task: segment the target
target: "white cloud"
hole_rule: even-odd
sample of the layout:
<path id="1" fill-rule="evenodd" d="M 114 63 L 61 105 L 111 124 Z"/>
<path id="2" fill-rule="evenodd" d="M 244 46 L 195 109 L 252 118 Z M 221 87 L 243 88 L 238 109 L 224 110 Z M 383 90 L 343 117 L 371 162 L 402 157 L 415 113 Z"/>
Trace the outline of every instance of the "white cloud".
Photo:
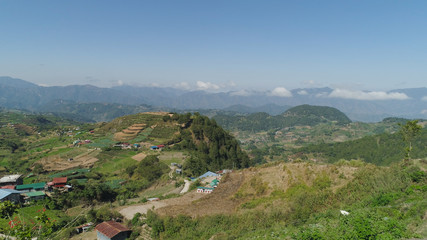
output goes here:
<path id="1" fill-rule="evenodd" d="M 427 101 L 427 96 L 424 96 L 424 98 L 423 96 L 421 100 L 426 101 Z"/>
<path id="2" fill-rule="evenodd" d="M 238 86 L 237 85 L 235 82 L 231 81 L 228 82 L 228 84 L 227 82 L 225 86 L 232 87 Z"/>
<path id="3" fill-rule="evenodd" d="M 208 82 L 197 81 L 196 85 L 199 90 L 217 90 L 221 88 L 218 85 Z"/>
<path id="4" fill-rule="evenodd" d="M 425 109 L 421 111 L 421 114 L 427 114 L 427 109 Z"/>
<path id="5" fill-rule="evenodd" d="M 248 96 L 252 95 L 251 93 L 246 90 L 241 90 L 237 91 L 231 92 L 229 94 L 232 96 Z"/>
<path id="6" fill-rule="evenodd" d="M 303 81 L 303 84 L 310 87 L 315 87 L 320 85 L 316 82 L 312 80 L 306 80 L 308 81 Z"/>
<path id="7" fill-rule="evenodd" d="M 182 82 L 178 83 L 174 85 L 176 89 L 177 88 L 186 90 L 190 90 L 191 88 L 190 84 L 187 82 Z"/>
<path id="8" fill-rule="evenodd" d="M 315 95 L 315 96 L 319 98 L 326 97 L 330 96 L 329 95 L 329 93 L 327 92 L 322 92 Z"/>
<path id="9" fill-rule="evenodd" d="M 305 90 L 301 90 L 297 92 L 299 95 L 308 95 L 308 92 Z"/>
<path id="10" fill-rule="evenodd" d="M 124 82 L 122 80 L 118 80 L 117 83 L 118 86 L 120 86 L 124 85 Z"/>
<path id="11" fill-rule="evenodd" d="M 409 98 L 406 94 L 397 92 L 389 92 L 391 93 L 377 91 L 369 92 L 360 91 L 356 91 L 341 89 L 334 89 L 329 95 L 328 97 L 335 98 L 353 99 L 360 100 L 404 100 L 409 99 Z"/>
<path id="12" fill-rule="evenodd" d="M 50 85 L 41 83 L 36 85 L 39 85 L 37 86 L 44 87 L 50 87 Z"/>
<path id="13" fill-rule="evenodd" d="M 148 85 L 148 86 L 153 87 L 160 87 L 162 86 L 158 83 L 153 82 L 149 84 Z"/>
<path id="14" fill-rule="evenodd" d="M 271 96 L 284 97 L 292 97 L 292 93 L 285 88 L 283 87 L 275 87 L 277 88 L 273 89 L 269 95 Z"/>

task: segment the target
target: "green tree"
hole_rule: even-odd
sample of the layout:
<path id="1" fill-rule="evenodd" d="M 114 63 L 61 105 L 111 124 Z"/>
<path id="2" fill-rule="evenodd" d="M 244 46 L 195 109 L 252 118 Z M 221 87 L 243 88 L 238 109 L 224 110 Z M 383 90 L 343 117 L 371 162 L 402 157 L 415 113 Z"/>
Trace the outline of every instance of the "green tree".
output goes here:
<path id="1" fill-rule="evenodd" d="M 409 145 L 405 148 L 406 156 L 405 154 L 405 159 L 410 159 L 410 154 L 413 148 L 412 145 L 413 140 L 420 132 L 422 128 L 419 124 L 418 126 L 418 120 L 413 120 L 411 121 L 407 121 L 405 125 L 399 124 L 400 128 L 400 133 L 402 134 L 403 140 Z"/>
<path id="2" fill-rule="evenodd" d="M 157 156 L 155 155 L 150 155 L 146 157 L 137 165 L 137 166 L 133 175 L 136 178 L 141 179 L 139 178 L 144 178 L 150 182 L 157 180 L 159 178 L 165 173 L 169 171 L 169 167 L 164 163 L 160 162 Z"/>
<path id="3" fill-rule="evenodd" d="M 0 217 L 3 218 L 7 218 L 12 216 L 16 211 L 18 207 L 16 205 L 9 201 L 3 201 L 5 202 L 0 202 Z"/>

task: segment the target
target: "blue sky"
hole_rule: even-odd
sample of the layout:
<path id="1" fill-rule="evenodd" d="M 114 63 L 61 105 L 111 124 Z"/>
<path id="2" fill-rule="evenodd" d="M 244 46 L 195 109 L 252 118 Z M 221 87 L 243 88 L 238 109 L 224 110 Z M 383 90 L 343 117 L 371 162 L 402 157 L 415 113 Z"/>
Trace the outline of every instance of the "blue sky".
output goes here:
<path id="1" fill-rule="evenodd" d="M 90 84 L 103 87 L 109 87 L 121 84 L 167 86 L 183 88 L 220 91 L 239 90 L 277 90 L 285 93 L 287 89 L 314 87 L 329 87 L 341 89 L 381 91 L 400 88 L 427 87 L 427 1 L 283 1 L 220 0 L 210 1 L 111 1 L 107 0 L 39 1 L 0 0 L 0 76 L 9 76 L 44 85 Z"/>

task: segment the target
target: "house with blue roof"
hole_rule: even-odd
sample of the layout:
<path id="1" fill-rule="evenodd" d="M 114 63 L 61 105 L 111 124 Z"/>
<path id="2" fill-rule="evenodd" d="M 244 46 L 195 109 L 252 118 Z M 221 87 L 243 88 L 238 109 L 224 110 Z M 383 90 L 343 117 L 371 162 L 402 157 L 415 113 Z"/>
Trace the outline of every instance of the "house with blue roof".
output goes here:
<path id="1" fill-rule="evenodd" d="M 0 202 L 6 201 L 10 201 L 16 203 L 20 203 L 21 201 L 21 193 L 22 192 L 11 189 L 0 189 Z"/>
<path id="2" fill-rule="evenodd" d="M 199 176 L 199 180 L 200 179 L 208 177 L 216 177 L 221 176 L 213 172 L 209 171 L 205 173 L 203 175 Z"/>

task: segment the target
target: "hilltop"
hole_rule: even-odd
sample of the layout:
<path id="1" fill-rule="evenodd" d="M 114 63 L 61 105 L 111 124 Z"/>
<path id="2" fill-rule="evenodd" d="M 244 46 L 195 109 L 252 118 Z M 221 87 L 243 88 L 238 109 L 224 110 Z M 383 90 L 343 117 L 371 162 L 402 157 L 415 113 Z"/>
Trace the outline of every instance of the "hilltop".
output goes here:
<path id="1" fill-rule="evenodd" d="M 213 117 L 220 125 L 232 130 L 249 131 L 255 132 L 299 126 L 314 126 L 323 123 L 335 123 L 338 125 L 344 125 L 350 123 L 351 121 L 346 115 L 337 109 L 329 107 L 321 106 L 303 105 L 291 108 L 279 115 L 273 116 L 263 112 L 255 113 L 247 115 L 238 115 L 234 116 L 230 115 L 218 114 Z"/>

